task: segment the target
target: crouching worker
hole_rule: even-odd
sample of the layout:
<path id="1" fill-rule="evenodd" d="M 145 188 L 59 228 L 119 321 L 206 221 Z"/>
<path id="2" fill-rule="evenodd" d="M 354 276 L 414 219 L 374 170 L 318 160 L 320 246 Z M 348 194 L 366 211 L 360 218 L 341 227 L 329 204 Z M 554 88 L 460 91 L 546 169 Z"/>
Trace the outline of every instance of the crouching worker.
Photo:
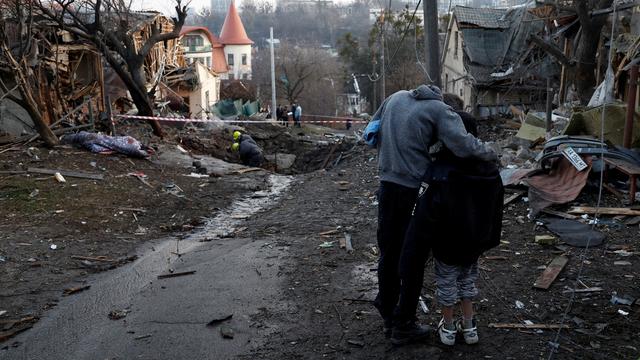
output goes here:
<path id="1" fill-rule="evenodd" d="M 243 134 L 239 131 L 234 131 L 233 136 L 234 142 L 232 146 L 232 151 L 239 151 L 239 153 L 242 163 L 247 166 L 257 167 L 261 166 L 264 160 L 263 151 L 252 138 L 250 135 Z"/>
<path id="2" fill-rule="evenodd" d="M 432 249 L 435 266 L 436 288 L 437 301 L 442 308 L 443 318 L 439 321 L 438 332 L 441 342 L 446 345 L 454 345 L 457 333 L 461 333 L 466 344 L 476 344 L 479 340 L 472 299 L 479 293 L 475 284 L 478 276 L 478 259 L 483 252 L 499 244 L 502 223 L 503 197 L 504 191 L 498 169 L 494 163 L 471 158 L 465 159 L 457 157 L 445 147 L 441 146 L 433 155 L 434 159 L 432 166 L 428 169 L 423 179 L 410 224 L 406 234 L 406 243 L 403 249 L 403 259 L 416 252 L 426 254 Z M 475 119 L 468 114 L 461 117 L 468 133 L 477 136 Z M 461 302 L 462 318 L 454 322 L 454 304 Z M 409 263 L 402 271 L 407 276 L 420 268 Z M 448 103 L 446 93 L 443 100 Z"/>

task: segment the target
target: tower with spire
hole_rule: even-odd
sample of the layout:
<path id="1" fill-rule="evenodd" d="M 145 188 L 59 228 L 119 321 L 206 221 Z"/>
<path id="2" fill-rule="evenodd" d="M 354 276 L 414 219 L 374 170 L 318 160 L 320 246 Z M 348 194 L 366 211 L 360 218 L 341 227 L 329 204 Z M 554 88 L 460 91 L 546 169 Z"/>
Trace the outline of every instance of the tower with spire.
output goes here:
<path id="1" fill-rule="evenodd" d="M 229 5 L 227 14 L 220 32 L 219 40 L 223 44 L 225 57 L 227 61 L 228 71 L 226 74 L 221 74 L 223 79 L 241 79 L 250 80 L 252 75 L 251 62 L 251 53 L 253 41 L 247 35 L 244 26 L 236 8 L 234 0 Z"/>

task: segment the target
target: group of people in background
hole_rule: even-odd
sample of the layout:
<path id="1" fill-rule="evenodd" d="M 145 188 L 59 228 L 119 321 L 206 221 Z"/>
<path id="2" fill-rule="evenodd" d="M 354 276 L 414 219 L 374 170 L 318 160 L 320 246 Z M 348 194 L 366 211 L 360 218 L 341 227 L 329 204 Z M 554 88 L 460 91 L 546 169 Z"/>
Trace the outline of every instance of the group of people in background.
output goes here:
<path id="1" fill-rule="evenodd" d="M 294 126 L 301 127 L 302 107 L 297 103 L 292 103 L 289 108 L 283 105 L 277 107 L 276 112 L 276 117 L 279 122 L 283 125 L 289 127 L 289 117 L 291 117 L 293 121 Z"/>

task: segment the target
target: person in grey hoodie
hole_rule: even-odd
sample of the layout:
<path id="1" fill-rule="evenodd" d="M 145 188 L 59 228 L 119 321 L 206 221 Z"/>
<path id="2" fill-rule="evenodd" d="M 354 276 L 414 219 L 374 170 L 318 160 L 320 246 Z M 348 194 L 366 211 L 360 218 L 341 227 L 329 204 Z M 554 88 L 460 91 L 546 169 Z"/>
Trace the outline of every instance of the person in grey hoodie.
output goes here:
<path id="1" fill-rule="evenodd" d="M 493 161 L 497 159 L 495 152 L 488 146 L 467 132 L 458 114 L 442 101 L 442 95 L 439 87 L 428 85 L 421 85 L 416 89 L 408 91 L 398 91 L 386 99 L 372 118 L 381 120 L 377 143 L 380 184 L 378 195 L 379 200 L 377 237 L 380 254 L 378 269 L 379 292 L 374 303 L 383 318 L 385 336 L 390 337 L 393 344 L 400 345 L 426 337 L 430 331 L 428 327 L 417 324 L 415 314 L 423 278 L 422 274 L 400 278 L 402 265 L 400 260 L 406 232 L 421 183 L 422 178 L 431 163 L 429 148 L 440 140 L 456 157 L 465 158 L 475 157 L 482 160 Z M 411 254 L 421 257 L 423 269 L 426 254 Z"/>

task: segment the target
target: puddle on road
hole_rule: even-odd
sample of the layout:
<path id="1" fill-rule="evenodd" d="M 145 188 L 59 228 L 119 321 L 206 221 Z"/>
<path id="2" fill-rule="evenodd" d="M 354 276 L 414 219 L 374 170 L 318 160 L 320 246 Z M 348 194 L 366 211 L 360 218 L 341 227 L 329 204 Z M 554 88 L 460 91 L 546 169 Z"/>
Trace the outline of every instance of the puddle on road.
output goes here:
<path id="1" fill-rule="evenodd" d="M 204 226 L 200 228 L 185 238 L 173 240 L 168 240 L 155 248 L 156 252 L 164 253 L 166 259 L 172 259 L 178 254 L 183 255 L 203 243 L 217 239 L 229 237 L 236 232 L 244 221 L 259 212 L 268 208 L 279 200 L 280 196 L 289 186 L 293 178 L 289 176 L 277 175 L 271 174 L 267 180 L 267 189 L 253 192 L 235 201 L 228 207 L 220 211 L 216 216 L 205 221 Z"/>
<path id="2" fill-rule="evenodd" d="M 205 224 L 203 229 L 188 238 L 188 240 L 205 241 L 229 236 L 235 232 L 243 221 L 260 211 L 267 208 L 278 200 L 283 191 L 287 189 L 293 179 L 289 176 L 275 175 L 270 175 L 268 179 L 268 190 L 257 191 L 234 202 L 228 209 L 224 210 L 217 216 L 208 220 Z"/>

